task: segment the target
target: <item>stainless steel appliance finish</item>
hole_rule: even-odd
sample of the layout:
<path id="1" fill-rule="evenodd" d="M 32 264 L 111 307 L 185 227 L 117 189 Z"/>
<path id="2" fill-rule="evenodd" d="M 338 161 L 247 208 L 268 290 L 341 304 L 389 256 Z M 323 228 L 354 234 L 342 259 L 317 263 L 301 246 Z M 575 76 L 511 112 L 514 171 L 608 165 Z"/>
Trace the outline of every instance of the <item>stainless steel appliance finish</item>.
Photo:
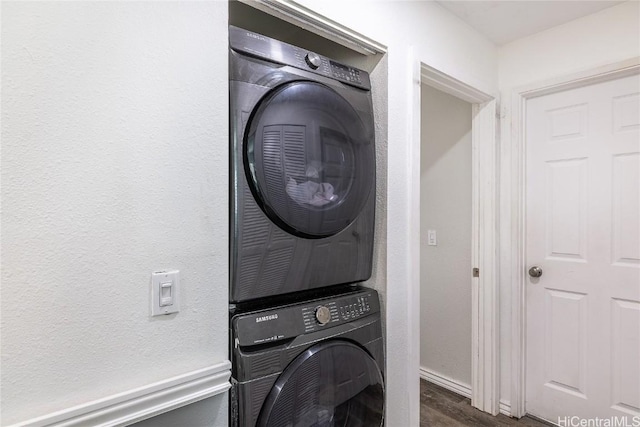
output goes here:
<path id="1" fill-rule="evenodd" d="M 336 296 L 236 315 L 231 319 L 232 357 L 231 427 L 270 426 L 332 426 L 371 427 L 382 426 L 384 417 L 384 355 L 378 295 L 373 289 L 359 289 Z M 318 320 L 318 313 L 327 313 L 329 318 L 327 323 Z"/>
<path id="2" fill-rule="evenodd" d="M 365 281 L 370 277 L 372 264 L 375 199 L 375 142 L 370 80 L 367 72 L 340 63 L 315 53 L 235 27 L 230 27 L 230 124 L 231 130 L 230 301 L 236 303 L 328 286 Z"/>

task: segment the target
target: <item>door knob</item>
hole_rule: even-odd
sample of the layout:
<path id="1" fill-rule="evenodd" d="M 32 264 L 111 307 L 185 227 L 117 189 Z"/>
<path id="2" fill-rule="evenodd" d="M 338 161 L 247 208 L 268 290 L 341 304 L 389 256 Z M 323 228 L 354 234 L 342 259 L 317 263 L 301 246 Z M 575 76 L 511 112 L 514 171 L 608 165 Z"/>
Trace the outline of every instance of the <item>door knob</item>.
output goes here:
<path id="1" fill-rule="evenodd" d="M 541 276 L 543 272 L 540 266 L 532 266 L 529 270 L 529 275 L 534 278 L 537 278 Z"/>

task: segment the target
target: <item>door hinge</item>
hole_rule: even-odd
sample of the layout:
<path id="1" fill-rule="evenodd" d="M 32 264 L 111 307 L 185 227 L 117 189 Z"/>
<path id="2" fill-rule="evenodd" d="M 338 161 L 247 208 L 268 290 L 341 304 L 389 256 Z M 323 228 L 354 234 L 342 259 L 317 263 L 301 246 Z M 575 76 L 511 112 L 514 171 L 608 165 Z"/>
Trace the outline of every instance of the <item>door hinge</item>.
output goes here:
<path id="1" fill-rule="evenodd" d="M 479 268 L 473 268 L 472 273 L 474 278 L 475 277 L 479 277 Z"/>

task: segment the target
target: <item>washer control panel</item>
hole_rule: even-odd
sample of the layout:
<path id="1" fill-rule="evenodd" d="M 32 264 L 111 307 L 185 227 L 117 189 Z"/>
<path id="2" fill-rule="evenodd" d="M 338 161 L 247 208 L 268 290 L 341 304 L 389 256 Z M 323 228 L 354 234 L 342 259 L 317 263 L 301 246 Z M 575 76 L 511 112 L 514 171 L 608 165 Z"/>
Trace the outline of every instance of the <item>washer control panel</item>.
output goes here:
<path id="1" fill-rule="evenodd" d="M 353 83 L 362 84 L 361 70 L 338 63 L 333 61 L 329 61 L 333 77 L 337 79 Z"/>
<path id="2" fill-rule="evenodd" d="M 325 300 L 302 307 L 302 313 L 305 333 L 316 331 L 327 327 L 349 322 L 368 315 L 373 311 L 379 311 L 378 297 L 376 291 L 368 291 L 346 296 L 332 300 L 327 301 Z"/>
<path id="3" fill-rule="evenodd" d="M 236 51 L 273 62 L 291 66 L 331 78 L 361 89 L 370 90 L 371 86 L 369 74 L 365 71 L 345 65 L 310 51 L 246 30 L 237 27 L 229 26 L 229 40 L 231 48 Z"/>
<path id="4" fill-rule="evenodd" d="M 376 291 L 369 289 L 365 289 L 347 293 L 337 297 L 329 298 L 323 298 L 302 303 L 237 315 L 232 318 L 232 326 L 234 330 L 236 345 L 245 346 L 265 344 L 291 338 L 308 333 L 320 331 L 364 318 L 380 311 L 378 295 Z"/>
<path id="5" fill-rule="evenodd" d="M 352 318 L 356 318 L 360 316 L 369 312 L 370 310 L 369 298 L 366 296 L 358 296 L 354 302 L 350 302 L 343 306 L 339 307 L 339 312 L 340 316 L 343 320 L 347 320 Z"/>

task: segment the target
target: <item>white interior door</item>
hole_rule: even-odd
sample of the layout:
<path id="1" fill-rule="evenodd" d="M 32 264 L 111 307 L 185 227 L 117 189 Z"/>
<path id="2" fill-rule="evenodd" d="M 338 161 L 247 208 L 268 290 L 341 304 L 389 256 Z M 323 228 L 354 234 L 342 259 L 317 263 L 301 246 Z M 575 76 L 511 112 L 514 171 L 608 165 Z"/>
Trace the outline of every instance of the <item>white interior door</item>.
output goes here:
<path id="1" fill-rule="evenodd" d="M 593 417 L 626 416 L 630 424 L 640 412 L 640 78 L 636 75 L 531 99 L 526 104 L 527 185 L 527 268 L 538 265 L 543 272 L 539 278 L 528 277 L 527 289 L 526 384 L 526 412 L 554 422 L 566 416 Z"/>

